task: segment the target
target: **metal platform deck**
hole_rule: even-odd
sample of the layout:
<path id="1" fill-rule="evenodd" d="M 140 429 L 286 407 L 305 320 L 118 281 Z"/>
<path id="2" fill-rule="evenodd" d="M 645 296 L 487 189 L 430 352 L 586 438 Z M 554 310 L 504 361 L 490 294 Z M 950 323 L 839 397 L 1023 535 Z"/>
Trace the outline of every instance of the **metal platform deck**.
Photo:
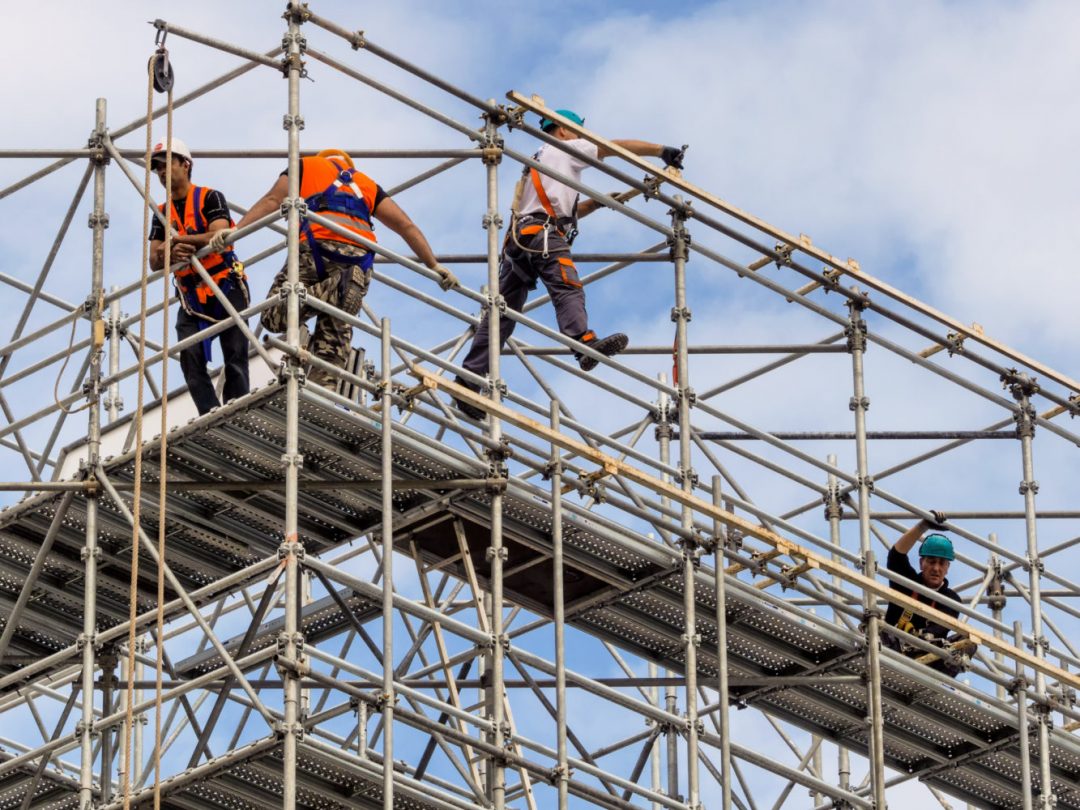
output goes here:
<path id="1" fill-rule="evenodd" d="M 1017 712 L 983 702 L 978 694 L 888 651 L 882 656 L 887 764 L 982 808 L 1021 808 Z M 683 622 L 681 556 L 660 544 L 568 502 L 564 510 L 567 617 L 574 626 L 679 671 Z M 351 482 L 376 480 L 381 465 L 378 414 L 351 415 L 310 394 L 301 399 L 301 447 L 304 477 L 343 482 L 340 488 L 303 490 L 300 495 L 300 539 L 311 553 L 326 550 L 378 526 L 378 491 L 349 488 Z M 728 579 L 729 676 L 863 675 L 861 635 L 825 623 L 731 575 Z M 282 494 L 256 488 L 249 492 L 206 491 L 169 493 L 169 564 L 193 589 L 275 553 L 281 541 Z M 278 481 L 285 428 L 284 392 L 273 385 L 223 409 L 169 433 L 170 480 L 229 481 Z M 419 489 L 395 491 L 396 541 L 405 551 L 413 543 L 426 560 L 462 575 L 456 532 L 463 531 L 481 580 L 488 573 L 483 552 L 489 543 L 488 496 L 481 488 L 439 494 Z M 32 617 L 16 636 L 16 655 L 35 656 L 72 644 L 81 629 L 82 582 L 78 553 L 83 543 L 82 495 L 74 500 L 32 604 Z M 513 478 L 504 499 L 505 541 L 511 562 L 505 582 L 506 598 L 546 617 L 551 614 L 550 505 L 548 492 Z M 866 691 L 859 683 L 825 683 L 814 685 L 732 688 L 732 701 L 758 707 L 859 752 L 867 750 Z M 61 496 L 33 497 L 0 513 L 0 582 L 5 597 L 0 609 L 7 613 Z M 410 479 L 448 480 L 484 476 L 486 464 L 443 445 L 436 447 L 410 428 L 394 425 L 394 475 Z M 103 508 L 104 583 L 99 592 L 104 627 L 125 619 L 130 535 L 116 510 Z M 1080 739 L 1054 729 L 1051 757 L 1059 808 L 1080 809 Z M 716 624 L 711 571 L 698 573 L 699 674 L 704 680 L 716 677 Z M 176 807 L 245 807 L 243 777 L 219 775 L 169 802 Z M 131 452 L 109 459 L 105 467 L 114 481 L 131 481 Z M 205 803 L 198 791 L 232 790 L 233 802 Z M 250 774 L 255 783 L 273 770 L 271 754 Z M 369 595 L 357 603 L 364 620 L 377 614 Z M 150 579 L 141 580 L 140 607 L 149 610 Z M 145 465 L 156 470 L 157 443 L 149 444 Z M 148 528 L 157 523 L 153 508 L 143 512 Z"/>

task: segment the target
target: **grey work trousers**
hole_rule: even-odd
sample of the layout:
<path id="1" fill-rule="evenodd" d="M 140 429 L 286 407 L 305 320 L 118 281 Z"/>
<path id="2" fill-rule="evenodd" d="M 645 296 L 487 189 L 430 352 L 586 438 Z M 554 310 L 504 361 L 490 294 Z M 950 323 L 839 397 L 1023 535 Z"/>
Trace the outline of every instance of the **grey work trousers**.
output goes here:
<path id="1" fill-rule="evenodd" d="M 544 256 L 544 234 L 542 230 L 529 234 L 521 234 L 522 229 L 529 230 L 530 221 L 524 220 L 517 224 L 517 240 L 512 233 L 504 246 L 500 265 L 499 292 L 511 309 L 521 313 L 529 291 L 536 288 L 538 280 L 543 282 L 552 299 L 560 332 L 576 340 L 581 338 L 589 331 L 584 291 L 570 252 L 570 247 L 565 238 L 552 227 L 547 236 L 547 257 Z M 486 313 L 478 327 L 469 351 L 462 364 L 468 370 L 482 377 L 490 370 L 488 357 L 490 337 L 489 317 Z M 516 324 L 512 319 L 500 316 L 499 333 L 500 349 L 513 332 Z"/>

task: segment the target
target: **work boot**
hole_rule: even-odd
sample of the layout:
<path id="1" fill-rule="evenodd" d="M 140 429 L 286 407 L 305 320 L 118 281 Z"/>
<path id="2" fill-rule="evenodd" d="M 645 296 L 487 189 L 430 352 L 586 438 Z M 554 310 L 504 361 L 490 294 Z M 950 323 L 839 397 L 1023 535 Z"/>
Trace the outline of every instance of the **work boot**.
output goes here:
<path id="1" fill-rule="evenodd" d="M 579 340 L 585 345 L 604 356 L 611 357 L 623 351 L 628 346 L 628 335 L 621 333 L 615 333 L 603 338 L 596 338 L 595 333 L 589 332 Z M 597 359 L 575 352 L 575 356 L 582 370 L 588 372 L 595 368 L 600 363 Z"/>
<path id="2" fill-rule="evenodd" d="M 477 421 L 483 421 L 486 416 L 486 412 L 469 403 L 455 397 L 451 397 L 456 409 L 466 416 Z M 474 384 L 465 380 L 459 376 L 455 376 L 454 382 L 475 392 L 479 392 L 480 388 Z"/>

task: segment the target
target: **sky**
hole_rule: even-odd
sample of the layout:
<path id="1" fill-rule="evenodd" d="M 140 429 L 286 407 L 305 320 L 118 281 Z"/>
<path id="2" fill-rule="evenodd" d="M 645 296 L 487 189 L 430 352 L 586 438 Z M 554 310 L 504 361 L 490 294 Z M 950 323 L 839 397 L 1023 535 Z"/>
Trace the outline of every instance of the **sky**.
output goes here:
<path id="1" fill-rule="evenodd" d="M 790 2 L 584 3 L 405 2 L 361 4 L 314 2 L 311 9 L 473 94 L 501 102 L 511 88 L 575 110 L 601 135 L 688 145 L 686 179 L 839 257 L 855 257 L 865 271 L 1076 379 L 1080 280 L 1073 266 L 1080 117 L 1071 109 L 1080 63 L 1080 6 L 1062 1 Z M 177 8 L 127 0 L 101 5 L 56 0 L 45 5 L 18 4 L 8 11 L 11 32 L 0 92 L 9 104 L 0 149 L 81 147 L 93 126 L 94 98 L 105 97 L 112 128 L 146 115 L 145 63 L 154 46 L 153 17 L 261 52 L 277 46 L 283 30 L 276 3 L 190 1 Z M 466 148 L 467 139 L 310 59 L 310 78 L 302 84 L 303 148 Z M 690 262 L 691 341 L 697 343 L 769 343 L 820 340 L 840 329 L 697 256 Z M 721 395 L 711 404 L 762 429 L 850 430 L 848 356 L 828 354 Z M 1008 417 L 1006 412 L 872 346 L 867 361 L 871 429 L 977 428 Z M 266 68 L 259 68 L 175 114 L 175 133 L 193 148 L 284 148 L 285 81 Z M 968 448 L 878 484 L 926 508 L 1021 509 L 1015 486 L 1022 474 L 1015 442 Z M 83 168 L 72 165 L 0 202 L 8 226 L 1 235 L 2 272 L 33 284 Z M 664 264 L 642 264 L 589 289 L 589 310 L 598 331 L 626 330 L 636 345 L 670 345 L 671 273 Z M 441 254 L 482 251 L 483 174 L 465 165 L 396 197 Z M 113 167 L 107 192 L 106 283 L 126 283 L 139 276 L 141 213 L 135 192 Z M 474 127 L 481 124 L 474 109 L 309 25 L 308 44 Z M 222 189 L 231 201 L 249 206 L 272 184 L 284 161 L 198 159 L 195 180 Z M 1072 508 L 1079 463 L 1074 445 L 1040 432 L 1036 460 L 1041 507 Z M 84 300 L 89 272 L 85 199 L 44 289 L 72 303 Z M 237 66 L 237 59 L 171 34 L 168 41 L 181 94 Z M 607 212 L 583 222 L 580 251 L 639 250 L 660 238 Z M 756 502 L 779 513 L 815 496 L 740 459 L 724 456 Z M 457 332 L 446 320 L 420 318 L 414 302 L 375 290 L 371 306 L 408 324 L 409 339 L 431 346 Z M 578 415 L 610 430 L 639 419 L 618 408 L 596 408 L 587 385 L 564 377 L 559 391 Z M 699 392 L 761 365 L 762 358 L 695 358 L 691 372 Z M 16 415 L 24 416 L 51 399 L 54 367 L 6 390 Z M 389 189 L 438 161 L 376 160 L 362 167 Z M 937 360 L 989 391 L 1001 392 L 996 375 L 939 354 Z M 1022 553 L 1023 526 L 972 521 L 971 532 L 998 532 L 1007 547 Z M 743 263 L 756 254 L 691 224 L 696 239 Z M 879 470 L 926 447 L 874 444 L 871 466 Z M 45 160 L 0 160 L 0 189 L 46 164 Z M 917 351 L 929 342 L 878 318 L 871 329 Z M 12 362 L 13 371 L 66 344 L 66 330 Z M 1040 523 L 1046 546 L 1077 534 L 1075 522 Z M 280 258 L 252 268 L 253 291 L 261 298 Z M 843 469 L 855 469 L 850 447 L 803 446 L 819 458 L 836 451 Z M 638 358 L 634 366 L 649 375 L 671 372 L 666 358 Z M 517 173 L 504 165 L 498 190 L 504 215 Z M 483 265 L 453 268 L 475 290 L 485 280 Z M 507 376 L 527 396 L 540 390 L 516 367 Z M 663 205 L 638 201 L 634 207 L 659 222 L 668 221 Z M 24 295 L 2 287 L 4 308 L 21 310 Z M 506 145 L 531 153 L 536 142 L 512 132 Z M 31 328 L 48 323 L 59 310 L 35 308 Z M 602 190 L 617 190 L 615 181 L 593 172 L 586 178 Z M 839 298 L 817 294 L 814 300 L 845 316 Z M 124 148 L 142 149 L 143 130 L 117 141 Z M 804 527 L 827 536 L 816 507 Z M 778 270 L 764 271 L 790 287 L 803 283 Z M 926 797 L 924 788 L 909 785 L 895 798 Z M 41 443 L 51 424 L 26 431 Z M 800 472 L 818 481 L 822 471 L 799 466 Z M 273 243 L 259 234 L 250 251 Z M 547 306 L 535 317 L 552 325 Z M 392 234 L 384 244 L 404 249 Z"/>

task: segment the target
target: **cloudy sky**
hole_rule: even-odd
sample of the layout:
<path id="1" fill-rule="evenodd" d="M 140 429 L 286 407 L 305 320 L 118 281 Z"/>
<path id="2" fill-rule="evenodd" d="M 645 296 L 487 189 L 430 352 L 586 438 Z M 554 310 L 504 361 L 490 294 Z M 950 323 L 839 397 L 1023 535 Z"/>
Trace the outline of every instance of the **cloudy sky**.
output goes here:
<path id="1" fill-rule="evenodd" d="M 313 3 L 313 9 L 480 97 L 502 101 L 509 89 L 541 95 L 554 106 L 577 109 L 598 134 L 689 145 L 686 178 L 791 233 L 804 233 L 834 255 L 857 258 L 864 270 L 1075 378 L 1080 282 L 1073 260 L 1080 116 L 1072 112 L 1080 55 L 1072 45 L 1080 28 L 1080 5 L 1064 2 L 620 2 L 518 4 L 455 1 L 360 4 L 342 1 Z M 276 4 L 189 2 L 177 7 L 125 0 L 98 3 L 15 4 L 0 91 L 9 106 L 0 149 L 81 147 L 93 124 L 94 98 L 107 97 L 109 125 L 116 127 L 146 114 L 145 64 L 154 42 L 153 17 L 261 52 L 277 46 L 283 31 Z M 309 59 L 312 82 L 303 83 L 304 148 L 464 148 L 468 140 Z M 691 264 L 692 341 L 702 343 L 760 343 L 821 340 L 838 329 L 697 257 Z M 752 383 L 713 404 L 767 429 L 849 429 L 850 377 L 845 355 L 798 364 L 774 382 Z M 193 148 L 284 148 L 285 82 L 268 68 L 259 69 L 176 113 L 175 130 Z M 1008 414 L 874 349 L 867 360 L 872 429 L 985 427 Z M 926 507 L 1018 509 L 1019 458 L 1014 444 L 963 450 L 928 474 L 908 474 L 885 486 Z M 0 202 L 8 226 L 0 236 L 4 272 L 32 284 L 83 169 L 73 165 Z M 670 274 L 665 265 L 640 265 L 590 290 L 590 311 L 598 331 L 626 330 L 639 345 L 667 345 L 672 340 Z M 456 169 L 397 198 L 441 252 L 479 252 L 483 247 L 483 175 L 475 165 Z M 138 278 L 141 217 L 135 192 L 113 168 L 108 193 L 107 284 Z M 308 27 L 308 44 L 474 127 L 476 111 L 364 52 L 355 53 L 326 32 Z M 283 161 L 226 161 L 198 160 L 195 179 L 222 189 L 232 201 L 248 206 L 271 184 Z M 1044 505 L 1066 508 L 1074 503 L 1077 448 L 1052 437 L 1040 444 L 1036 461 Z M 45 289 L 73 303 L 84 299 L 89 270 L 84 202 Z M 181 94 L 238 65 L 238 59 L 172 36 L 168 40 Z M 579 250 L 637 250 L 660 240 L 656 235 L 603 212 L 586 222 Z M 758 501 L 779 513 L 815 496 L 748 466 L 743 481 Z M 703 391 L 765 361 L 716 358 L 694 361 L 695 388 Z M 431 161 L 375 161 L 363 167 L 388 189 L 432 165 Z M 13 391 L 17 415 L 29 413 L 55 378 L 56 369 Z M 415 340 L 432 344 L 454 334 L 452 323 L 411 322 Z M 32 172 L 45 161 L 0 161 L 0 188 Z M 734 243 L 698 232 L 696 238 L 743 262 L 754 256 Z M 926 448 L 876 447 L 875 469 Z M 1020 550 L 1021 527 L 971 523 L 977 535 L 997 530 Z M 278 265 L 277 257 L 253 271 L 253 288 L 261 295 Z M 988 390 L 1000 391 L 996 376 L 948 363 Z M 566 379 L 566 397 L 587 412 L 587 387 Z M 1047 545 L 1077 533 L 1059 521 L 1042 531 Z M 618 410 L 591 415 L 610 428 L 635 420 Z M 913 349 L 927 344 L 882 323 L 873 325 Z M 387 295 L 382 301 L 391 315 L 410 316 L 409 302 Z M 472 264 L 458 273 L 474 289 L 483 282 L 484 267 Z M 504 212 L 517 173 L 509 166 L 499 181 Z M 671 369 L 663 359 L 645 358 L 634 365 L 650 375 Z M 849 447 L 814 447 L 813 453 L 837 452 L 845 469 L 853 469 Z M 663 222 L 667 214 L 656 202 L 635 204 L 646 215 Z M 531 152 L 535 143 L 515 132 L 507 144 Z M 140 129 L 118 142 L 126 148 L 143 148 Z M 4 287 L 5 308 L 21 307 L 22 296 Z M 43 325 L 59 312 L 44 306 L 30 324 Z M 837 296 L 814 299 L 844 315 Z M 592 174 L 597 188 L 615 191 L 614 181 Z M 774 272 L 771 278 L 798 287 L 795 277 Z M 817 508 L 810 529 L 824 535 Z"/>

